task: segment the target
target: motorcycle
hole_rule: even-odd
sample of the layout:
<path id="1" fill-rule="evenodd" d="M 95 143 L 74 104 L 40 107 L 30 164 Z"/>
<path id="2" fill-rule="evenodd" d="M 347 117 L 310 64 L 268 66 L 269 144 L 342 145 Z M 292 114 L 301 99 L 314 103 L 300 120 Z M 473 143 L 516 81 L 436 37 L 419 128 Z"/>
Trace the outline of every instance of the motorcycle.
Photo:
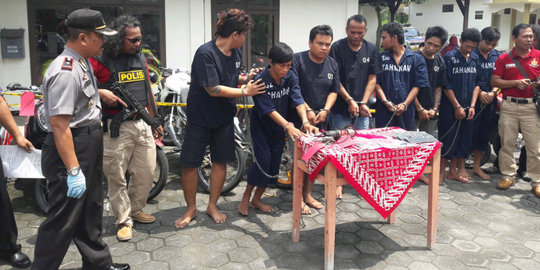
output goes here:
<path id="1" fill-rule="evenodd" d="M 40 99 L 35 105 L 34 116 L 30 116 L 27 120 L 24 129 L 24 135 L 37 149 L 41 149 L 48 132 L 49 132 L 48 128 L 46 124 L 45 111 L 43 100 Z M 152 188 L 149 193 L 148 200 L 154 199 L 163 189 L 167 180 L 169 168 L 168 160 L 163 150 L 163 144 L 156 140 L 156 157 L 157 161 Z M 36 179 L 35 186 L 35 194 L 36 202 L 41 209 L 46 213 L 49 207 L 47 179 L 43 178 L 41 179 Z M 7 87 L 8 90 L 13 91 L 19 90 L 26 91 L 30 91 L 36 94 L 41 94 L 41 90 L 37 86 L 24 87 L 17 83 L 10 83 Z M 129 181 L 130 176 L 128 171 L 125 177 Z M 105 183 L 106 181 L 105 175 L 103 176 Z"/>

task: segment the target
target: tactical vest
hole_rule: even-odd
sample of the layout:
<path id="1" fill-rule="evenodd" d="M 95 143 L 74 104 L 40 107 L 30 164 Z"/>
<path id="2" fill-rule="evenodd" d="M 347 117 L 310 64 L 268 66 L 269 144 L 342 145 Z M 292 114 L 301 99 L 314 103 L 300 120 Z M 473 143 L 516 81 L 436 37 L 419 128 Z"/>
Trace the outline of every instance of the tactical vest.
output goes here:
<path id="1" fill-rule="evenodd" d="M 100 84 L 100 88 L 111 89 L 112 84 L 116 81 L 123 83 L 125 83 L 125 88 L 132 93 L 132 94 L 143 106 L 147 106 L 148 102 L 148 93 L 151 89 L 146 90 L 149 86 L 144 55 L 141 53 L 130 55 L 124 55 L 127 59 L 127 63 L 120 58 L 112 59 L 104 54 L 96 58 L 101 63 L 112 73 L 108 81 Z M 112 108 L 103 104 L 105 110 L 118 109 L 120 111 L 121 107 Z"/>

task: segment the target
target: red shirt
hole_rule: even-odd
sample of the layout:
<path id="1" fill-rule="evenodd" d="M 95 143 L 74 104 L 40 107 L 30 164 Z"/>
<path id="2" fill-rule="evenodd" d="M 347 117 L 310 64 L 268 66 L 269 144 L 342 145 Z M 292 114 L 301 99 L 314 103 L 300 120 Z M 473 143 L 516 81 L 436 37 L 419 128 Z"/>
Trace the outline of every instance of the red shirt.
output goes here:
<path id="1" fill-rule="evenodd" d="M 505 80 L 515 80 L 526 79 L 521 74 L 517 67 L 510 57 L 508 53 L 505 53 L 498 58 L 495 64 L 495 67 L 492 74 L 498 76 Z M 521 64 L 531 80 L 533 80 L 540 77 L 540 50 L 531 49 L 530 53 L 523 58 L 520 56 L 515 55 L 514 49 L 512 49 L 512 53 L 517 61 Z M 532 89 L 528 86 L 524 91 L 516 87 L 503 89 L 502 90 L 503 95 L 507 96 L 527 98 L 532 98 L 534 95 Z"/>

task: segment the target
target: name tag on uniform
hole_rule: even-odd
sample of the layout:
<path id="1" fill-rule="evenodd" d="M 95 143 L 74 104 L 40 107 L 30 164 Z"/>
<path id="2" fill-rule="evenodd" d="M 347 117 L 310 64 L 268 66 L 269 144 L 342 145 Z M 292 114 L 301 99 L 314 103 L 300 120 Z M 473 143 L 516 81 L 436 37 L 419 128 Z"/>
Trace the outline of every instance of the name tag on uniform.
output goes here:
<path id="1" fill-rule="evenodd" d="M 507 69 L 512 68 L 516 68 L 516 67 L 515 63 L 510 63 L 512 64 L 506 64 L 505 67 Z"/>
<path id="2" fill-rule="evenodd" d="M 130 71 L 127 71 L 119 72 L 119 81 L 122 83 L 133 82 L 140 81 L 144 80 L 144 74 L 142 70 L 134 70 Z"/>

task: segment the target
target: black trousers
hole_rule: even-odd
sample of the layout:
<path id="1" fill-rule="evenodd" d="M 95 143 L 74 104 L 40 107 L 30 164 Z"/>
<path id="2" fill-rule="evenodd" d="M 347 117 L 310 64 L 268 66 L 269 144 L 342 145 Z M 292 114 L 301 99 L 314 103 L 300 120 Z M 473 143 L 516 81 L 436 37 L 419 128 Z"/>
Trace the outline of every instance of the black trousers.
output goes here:
<path id="1" fill-rule="evenodd" d="M 8 194 L 7 187 L 7 182 L 3 171 L 2 162 L 0 158 L 0 252 L 9 254 L 16 252 L 16 244 L 18 233 L 14 216 L 11 202 Z"/>
<path id="2" fill-rule="evenodd" d="M 42 171 L 48 182 L 50 207 L 46 219 L 39 227 L 35 251 L 35 259 L 31 269 L 58 269 L 72 240 L 73 240 L 82 256 L 83 269 L 105 269 L 113 264 L 107 245 L 101 239 L 102 229 L 103 201 L 102 174 L 103 141 L 101 129 L 90 130 L 74 135 L 74 147 L 81 168 L 86 178 L 86 190 L 82 197 L 78 199 L 67 197 L 67 170 L 58 154 L 52 132 L 47 137 L 42 148 Z"/>

